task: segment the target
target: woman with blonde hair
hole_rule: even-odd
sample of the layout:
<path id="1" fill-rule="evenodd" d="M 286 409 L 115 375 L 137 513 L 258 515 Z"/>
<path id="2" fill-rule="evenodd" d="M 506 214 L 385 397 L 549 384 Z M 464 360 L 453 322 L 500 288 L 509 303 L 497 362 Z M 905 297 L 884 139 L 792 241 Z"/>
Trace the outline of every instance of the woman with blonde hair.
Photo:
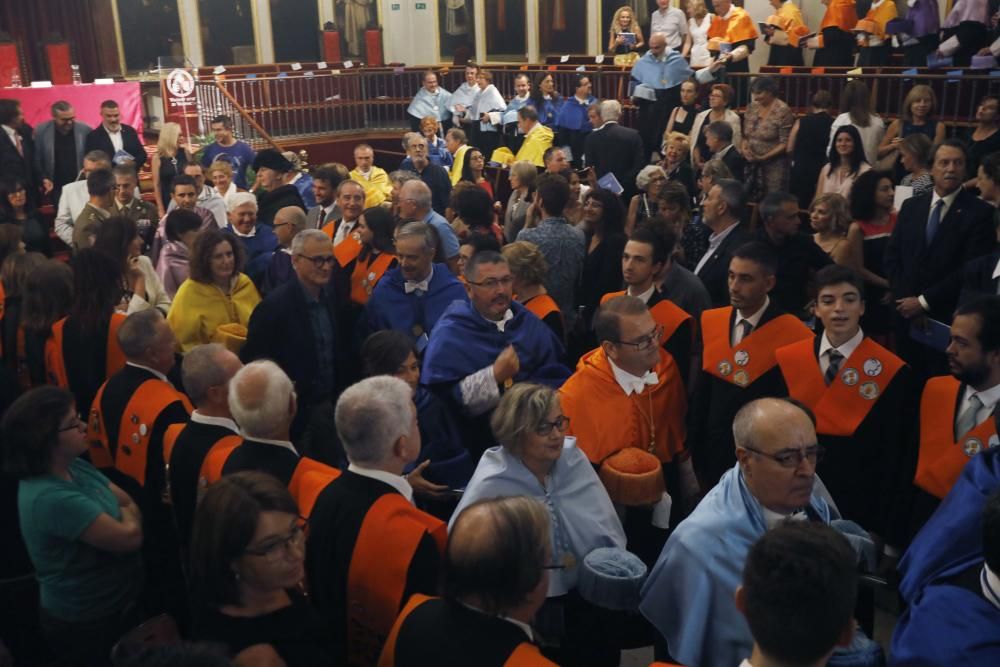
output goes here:
<path id="1" fill-rule="evenodd" d="M 687 190 L 689 197 L 693 199 L 695 191 L 695 176 L 689 160 L 690 146 L 687 134 L 679 132 L 673 132 L 664 137 L 663 148 L 664 157 L 660 165 L 667 175 L 667 179 L 681 184 Z"/>
<path id="2" fill-rule="evenodd" d="M 925 134 L 935 146 L 946 138 L 946 125 L 934 117 L 937 103 L 936 95 L 931 87 L 926 85 L 917 85 L 912 87 L 904 99 L 899 118 L 890 124 L 878 148 L 878 168 L 884 170 L 900 170 L 898 162 L 901 143 L 903 139 L 914 134 Z M 895 173 L 897 182 L 903 173 Z"/>
<path id="3" fill-rule="evenodd" d="M 616 10 L 612 19 L 609 31 L 608 51 L 616 55 L 626 54 L 639 51 L 645 46 L 642 30 L 635 16 L 633 9 L 627 5 L 621 7 Z M 634 35 L 634 42 L 625 36 L 627 34 Z"/>
<path id="4" fill-rule="evenodd" d="M 712 59 L 708 47 L 708 31 L 712 23 L 714 15 L 708 12 L 704 0 L 689 0 L 687 4 L 688 24 L 688 39 L 690 43 L 689 57 L 691 69 L 698 69 L 710 65 Z"/>
<path id="5" fill-rule="evenodd" d="M 810 225 L 814 232 L 813 237 L 815 243 L 828 254 L 835 263 L 848 266 L 855 267 L 851 253 L 851 248 L 847 241 L 847 235 L 851 222 L 847 199 L 837 193 L 824 193 L 816 197 L 809 208 L 810 218 Z"/>
<path id="6" fill-rule="evenodd" d="M 515 298 L 549 327 L 564 344 L 566 340 L 565 322 L 558 305 L 547 292 L 543 284 L 548 272 L 548 265 L 543 254 L 535 244 L 527 241 L 517 241 L 504 247 L 501 252 L 507 262 L 514 280 L 513 287 Z"/>
<path id="7" fill-rule="evenodd" d="M 168 122 L 163 124 L 158 138 L 156 151 L 152 158 L 151 166 L 155 197 L 158 213 L 162 219 L 170 202 L 171 184 L 175 176 L 184 174 L 184 168 L 193 161 L 189 147 L 182 141 L 180 124 Z"/>
<path id="8" fill-rule="evenodd" d="M 246 192 L 241 188 L 237 187 L 233 181 L 233 169 L 231 164 L 224 160 L 216 160 L 210 164 L 207 170 L 208 179 L 212 182 L 213 186 L 222 198 L 226 205 L 227 210 L 231 208 L 234 195 L 239 192 Z"/>

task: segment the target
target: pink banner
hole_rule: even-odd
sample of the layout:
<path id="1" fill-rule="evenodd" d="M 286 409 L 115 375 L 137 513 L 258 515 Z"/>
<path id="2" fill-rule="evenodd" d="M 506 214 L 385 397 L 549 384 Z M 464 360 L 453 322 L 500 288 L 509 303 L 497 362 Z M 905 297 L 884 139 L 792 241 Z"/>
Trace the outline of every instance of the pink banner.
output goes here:
<path id="1" fill-rule="evenodd" d="M 77 119 L 95 129 L 101 123 L 100 104 L 104 101 L 110 99 L 117 102 L 121 111 L 121 122 L 135 128 L 141 139 L 143 132 L 143 113 L 139 82 L 125 82 L 103 85 L 92 84 L 72 85 L 56 85 L 49 88 L 0 88 L 0 98 L 12 98 L 20 100 L 26 122 L 33 127 L 52 118 L 50 108 L 55 101 L 65 100 L 74 107 Z"/>

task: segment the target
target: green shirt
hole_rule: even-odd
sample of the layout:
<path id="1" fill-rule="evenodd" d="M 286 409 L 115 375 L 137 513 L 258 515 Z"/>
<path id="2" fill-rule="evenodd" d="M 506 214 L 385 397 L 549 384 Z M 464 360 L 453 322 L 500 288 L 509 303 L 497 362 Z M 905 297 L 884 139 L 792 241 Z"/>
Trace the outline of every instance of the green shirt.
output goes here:
<path id="1" fill-rule="evenodd" d="M 108 479 L 91 464 L 81 459 L 77 459 L 70 464 L 71 482 L 49 475 L 21 480 L 18 491 L 18 505 L 22 534 L 39 582 L 42 608 L 51 615 L 66 621 L 93 620 L 114 614 L 136 599 L 142 584 L 142 569 L 140 553 L 116 554 L 93 547 L 78 539 L 103 512 L 120 521 L 121 513 L 118 501 L 110 489 Z"/>

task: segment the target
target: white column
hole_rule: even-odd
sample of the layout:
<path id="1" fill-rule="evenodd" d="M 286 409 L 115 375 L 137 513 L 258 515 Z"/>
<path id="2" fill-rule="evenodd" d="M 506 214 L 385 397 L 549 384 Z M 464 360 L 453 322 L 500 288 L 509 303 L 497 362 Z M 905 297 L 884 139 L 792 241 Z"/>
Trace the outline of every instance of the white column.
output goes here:
<path id="1" fill-rule="evenodd" d="M 586 53 L 590 55 L 596 55 L 602 53 L 601 42 L 601 5 L 600 0 L 587 0 L 588 31 L 586 37 Z"/>
<path id="2" fill-rule="evenodd" d="M 253 0 L 252 4 L 254 33 L 257 57 L 259 63 L 274 63 L 274 54 L 270 7 L 270 0 Z"/>
<path id="3" fill-rule="evenodd" d="M 198 6 L 198 0 L 178 0 L 178 9 L 182 41 L 185 55 L 195 66 L 204 66 L 204 60 Z"/>
<path id="4" fill-rule="evenodd" d="M 318 0 L 318 8 L 319 24 L 320 30 L 327 21 L 336 23 L 334 0 Z"/>
<path id="5" fill-rule="evenodd" d="M 540 62 L 539 18 L 539 9 L 538 0 L 526 0 L 527 55 L 527 62 L 532 63 L 536 63 Z"/>
<path id="6" fill-rule="evenodd" d="M 487 58 L 486 53 L 486 15 L 485 0 L 474 0 L 475 30 L 475 37 L 476 51 L 475 58 L 477 63 L 485 63 Z"/>

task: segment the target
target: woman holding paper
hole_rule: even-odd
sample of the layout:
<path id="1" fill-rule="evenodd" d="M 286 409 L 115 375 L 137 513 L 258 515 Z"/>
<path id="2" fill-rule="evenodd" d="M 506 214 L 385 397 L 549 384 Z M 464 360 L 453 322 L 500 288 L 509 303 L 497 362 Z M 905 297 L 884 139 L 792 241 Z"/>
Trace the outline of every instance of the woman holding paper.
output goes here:
<path id="1" fill-rule="evenodd" d="M 616 55 L 626 54 L 639 51 L 645 46 L 642 30 L 630 6 L 621 6 L 615 13 L 612 19 L 609 33 L 608 51 Z"/>

